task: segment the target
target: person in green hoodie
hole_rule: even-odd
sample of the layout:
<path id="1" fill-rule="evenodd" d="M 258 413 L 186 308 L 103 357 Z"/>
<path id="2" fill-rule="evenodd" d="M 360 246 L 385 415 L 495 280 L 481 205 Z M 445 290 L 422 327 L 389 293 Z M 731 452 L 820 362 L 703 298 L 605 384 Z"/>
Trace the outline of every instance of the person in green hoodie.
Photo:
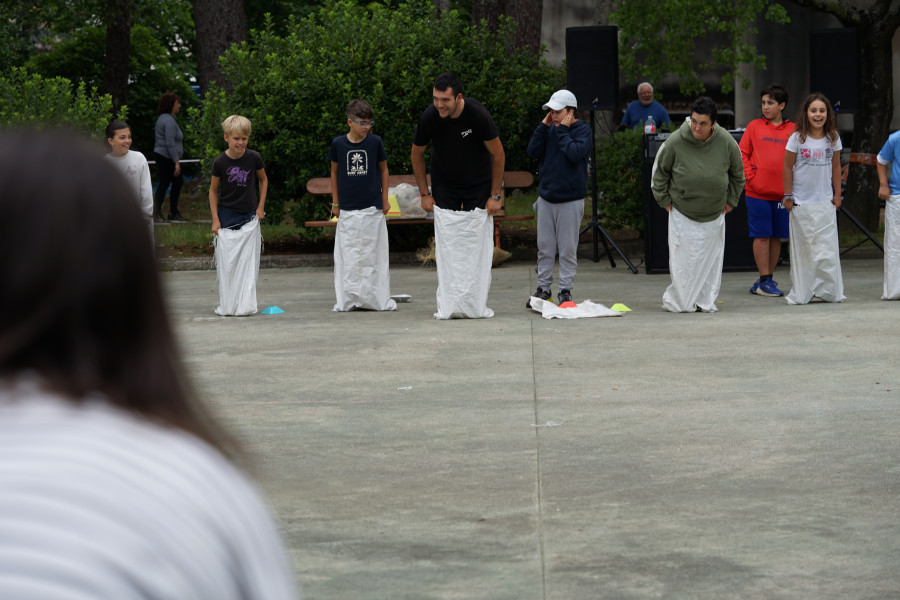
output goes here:
<path id="1" fill-rule="evenodd" d="M 727 130 L 717 124 L 717 107 L 711 98 L 701 95 L 692 105 L 690 118 L 664 142 L 658 151 L 653 169 L 652 191 L 659 205 L 669 212 L 668 230 L 669 268 L 672 281 L 663 295 L 663 306 L 671 312 L 717 312 L 715 303 L 720 290 L 725 238 L 725 215 L 738 205 L 745 179 L 741 154 L 737 143 Z"/>

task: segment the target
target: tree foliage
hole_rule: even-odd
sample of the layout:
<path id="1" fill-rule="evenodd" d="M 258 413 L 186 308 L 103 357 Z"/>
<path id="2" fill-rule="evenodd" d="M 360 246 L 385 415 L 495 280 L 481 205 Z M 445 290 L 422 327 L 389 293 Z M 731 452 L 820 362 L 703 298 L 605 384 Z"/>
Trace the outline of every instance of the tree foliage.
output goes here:
<path id="1" fill-rule="evenodd" d="M 766 57 L 754 46 L 745 41 L 745 33 L 756 33 L 755 22 L 760 15 L 773 22 L 788 23 L 788 16 L 784 7 L 770 0 L 745 0 L 741 2 L 710 2 L 706 0 L 671 0 L 667 2 L 644 0 L 618 2 L 611 19 L 620 29 L 620 65 L 627 79 L 641 80 L 646 79 L 659 81 L 671 73 L 678 77 L 681 91 L 687 95 L 697 95 L 705 90 L 702 78 L 703 74 L 724 67 L 726 72 L 721 76 L 721 89 L 726 92 L 732 89 L 736 77 L 746 90 L 751 82 L 739 72 L 738 65 L 751 64 L 764 69 Z M 697 50 L 700 41 L 711 44 L 709 54 L 703 55 Z"/>
<path id="2" fill-rule="evenodd" d="M 432 102 L 431 93 L 434 77 L 443 71 L 455 72 L 463 82 L 464 94 L 484 102 L 497 124 L 506 153 L 507 169 L 528 170 L 532 166 L 524 151 L 532 130 L 542 117 L 541 105 L 564 82 L 563 70 L 536 63 L 535 55 L 513 49 L 514 26 L 504 18 L 497 35 L 480 32 L 453 12 L 439 14 L 428 0 L 410 0 L 390 9 L 376 4 L 363 11 L 354 1 L 331 2 L 310 17 L 289 22 L 289 36 L 278 36 L 270 25 L 263 31 L 252 32 L 248 43 L 233 47 L 222 60 L 223 71 L 235 88 L 229 95 L 213 87 L 198 110 L 193 110 L 188 134 L 205 141 L 204 156 L 207 166 L 224 147 L 220 122 L 235 112 L 250 118 L 253 124 L 250 146 L 262 152 L 271 182 L 267 213 L 277 221 L 283 202 L 304 197 L 306 180 L 330 174 L 327 152 L 332 138 L 347 132 L 345 108 L 350 99 L 363 98 L 373 106 L 377 128 L 373 131 L 384 139 L 391 173 L 411 173 L 410 152 L 413 134 L 421 112 Z M 326 209 L 306 197 L 293 214 L 296 222 L 326 215 Z"/>
<path id="3" fill-rule="evenodd" d="M 107 94 L 99 94 L 96 88 L 88 88 L 84 82 L 76 84 L 63 77 L 45 77 L 29 73 L 24 68 L 13 68 L 6 74 L 0 74 L 0 125 L 5 126 L 27 125 L 33 127 L 62 126 L 76 129 L 98 139 L 102 139 L 105 126 L 113 116 L 111 97 Z"/>
<path id="4" fill-rule="evenodd" d="M 189 103 L 193 93 L 185 79 L 179 76 L 167 61 L 168 53 L 152 29 L 142 25 L 134 25 L 131 29 L 131 52 L 129 64 L 130 79 L 129 88 L 129 111 L 135 150 L 150 154 L 153 148 L 157 100 L 164 91 L 176 91 Z M 45 77 L 52 77 L 61 73 L 72 74 L 68 77 L 76 84 L 83 83 L 89 88 L 102 89 L 104 74 L 104 59 L 106 44 L 106 34 L 103 27 L 86 27 L 55 44 L 52 51 L 33 56 L 27 63 L 29 69 Z"/>

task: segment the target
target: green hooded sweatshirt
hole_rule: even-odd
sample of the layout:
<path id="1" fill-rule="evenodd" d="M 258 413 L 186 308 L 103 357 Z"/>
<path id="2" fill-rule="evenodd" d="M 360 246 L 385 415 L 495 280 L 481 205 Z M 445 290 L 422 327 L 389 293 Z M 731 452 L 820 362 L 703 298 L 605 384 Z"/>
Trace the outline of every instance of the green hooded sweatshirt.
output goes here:
<path id="1" fill-rule="evenodd" d="M 726 203 L 736 208 L 745 182 L 741 153 L 738 144 L 727 130 L 715 123 L 713 135 L 703 143 L 694 137 L 688 120 L 666 140 L 657 153 L 652 180 L 652 191 L 659 205 L 665 207 L 671 204 L 681 213 L 694 221 L 707 222 L 715 220 L 723 211 Z"/>

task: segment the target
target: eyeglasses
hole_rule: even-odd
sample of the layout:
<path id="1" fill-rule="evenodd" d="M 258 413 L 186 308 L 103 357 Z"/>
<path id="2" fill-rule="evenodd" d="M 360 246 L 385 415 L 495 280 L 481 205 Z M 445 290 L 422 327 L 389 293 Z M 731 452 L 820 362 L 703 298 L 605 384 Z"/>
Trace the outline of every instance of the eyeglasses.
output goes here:
<path id="1" fill-rule="evenodd" d="M 362 127 L 365 128 L 370 128 L 374 126 L 375 122 L 374 120 L 368 121 L 358 121 L 354 119 L 351 118 L 350 120 Z"/>

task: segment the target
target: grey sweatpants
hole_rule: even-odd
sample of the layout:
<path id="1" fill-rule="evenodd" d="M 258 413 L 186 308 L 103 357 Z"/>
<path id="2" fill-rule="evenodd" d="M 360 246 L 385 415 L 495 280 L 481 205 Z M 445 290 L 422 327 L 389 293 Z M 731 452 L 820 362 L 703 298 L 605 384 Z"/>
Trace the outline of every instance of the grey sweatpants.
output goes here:
<path id="1" fill-rule="evenodd" d="M 537 286 L 545 290 L 549 290 L 553 280 L 555 257 L 558 251 L 559 257 L 559 289 L 572 289 L 577 266 L 577 248 L 581 223 L 584 212 L 584 198 L 562 203 L 551 203 L 539 197 L 533 206 L 537 217 L 538 268 Z"/>

